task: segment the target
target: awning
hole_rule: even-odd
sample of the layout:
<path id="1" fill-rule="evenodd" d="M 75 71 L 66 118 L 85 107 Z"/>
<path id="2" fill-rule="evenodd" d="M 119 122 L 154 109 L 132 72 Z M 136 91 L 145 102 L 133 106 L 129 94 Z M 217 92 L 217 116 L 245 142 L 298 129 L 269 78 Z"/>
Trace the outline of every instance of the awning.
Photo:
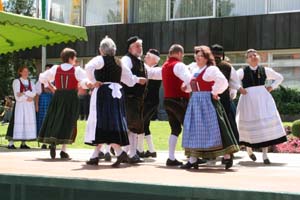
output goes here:
<path id="1" fill-rule="evenodd" d="M 74 26 L 55 22 L 42 19 L 34 18 L 0 11 L 0 54 L 4 54 L 16 51 L 28 49 L 35 47 L 51 45 L 62 43 L 73 42 L 77 40 L 82 40 L 87 41 L 87 35 L 85 27 Z"/>

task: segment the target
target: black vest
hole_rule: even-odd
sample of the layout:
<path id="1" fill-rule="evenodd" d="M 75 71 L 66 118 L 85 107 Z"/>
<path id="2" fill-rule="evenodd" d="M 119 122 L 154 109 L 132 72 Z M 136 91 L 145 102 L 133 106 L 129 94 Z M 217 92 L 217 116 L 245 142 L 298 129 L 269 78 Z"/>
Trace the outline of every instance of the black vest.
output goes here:
<path id="1" fill-rule="evenodd" d="M 103 68 L 94 71 L 94 75 L 96 80 L 102 82 L 111 82 L 120 83 L 122 70 L 121 66 L 118 64 L 117 63 L 114 56 L 103 56 L 104 64 Z"/>
<path id="2" fill-rule="evenodd" d="M 150 80 L 148 81 L 147 90 L 147 96 L 145 98 L 145 102 L 150 103 L 153 105 L 158 105 L 159 103 L 159 91 L 161 84 L 161 80 Z M 153 67 L 158 67 L 158 65 L 157 65 Z"/>
<path id="3" fill-rule="evenodd" d="M 147 77 L 147 73 L 145 68 L 144 65 L 143 61 L 134 56 L 129 53 L 125 56 L 127 56 L 131 59 L 132 65 L 132 69 L 131 67 L 132 74 L 137 76 L 138 77 L 142 77 L 146 78 Z M 143 97 L 146 91 L 146 85 L 135 84 L 133 87 L 128 87 L 127 85 L 123 84 L 126 96 L 131 95 L 138 97 Z"/>
<path id="4" fill-rule="evenodd" d="M 242 82 L 244 88 L 248 88 L 249 87 L 265 85 L 265 82 L 267 78 L 266 75 L 264 67 L 258 66 L 256 70 L 251 70 L 249 66 L 248 66 L 244 68 L 244 76 Z"/>

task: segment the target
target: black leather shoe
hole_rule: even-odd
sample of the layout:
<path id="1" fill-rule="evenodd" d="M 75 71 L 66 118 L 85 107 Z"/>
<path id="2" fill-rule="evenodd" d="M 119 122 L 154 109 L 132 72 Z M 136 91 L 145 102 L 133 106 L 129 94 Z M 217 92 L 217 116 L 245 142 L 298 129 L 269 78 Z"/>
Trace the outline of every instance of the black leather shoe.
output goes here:
<path id="1" fill-rule="evenodd" d="M 119 167 L 120 164 L 124 162 L 124 161 L 129 159 L 127 154 L 123 151 L 120 156 L 117 157 L 117 161 L 111 165 L 111 166 L 115 168 Z"/>
<path id="2" fill-rule="evenodd" d="M 89 165 L 98 165 L 99 161 L 99 158 L 95 157 L 97 158 L 92 158 L 88 161 L 86 161 L 86 164 Z"/>
<path id="3" fill-rule="evenodd" d="M 265 159 L 264 162 L 264 164 L 268 165 L 271 164 L 270 160 L 269 159 Z"/>
<path id="4" fill-rule="evenodd" d="M 50 155 L 52 159 L 55 159 L 56 155 L 56 146 L 57 145 L 54 144 L 50 145 Z"/>
<path id="5" fill-rule="evenodd" d="M 140 158 L 144 158 L 145 157 L 145 153 L 143 152 L 141 152 L 137 151 L 136 153 Z"/>
<path id="6" fill-rule="evenodd" d="M 176 159 L 172 161 L 173 160 L 168 159 L 166 163 L 166 166 L 179 166 L 183 165 L 183 163 L 178 161 L 177 159 L 176 161 Z"/>
<path id="7" fill-rule="evenodd" d="M 70 156 L 65 152 L 61 151 L 60 154 L 61 159 L 68 159 L 66 160 L 70 159 Z"/>
<path id="8" fill-rule="evenodd" d="M 23 145 L 22 146 L 21 144 L 20 149 L 30 149 L 30 147 L 25 144 Z"/>
<path id="9" fill-rule="evenodd" d="M 231 159 L 224 159 L 225 168 L 226 170 L 232 167 L 233 165 L 233 160 Z"/>
<path id="10" fill-rule="evenodd" d="M 106 162 L 110 162 L 112 158 L 110 154 L 110 153 L 107 152 L 104 156 L 106 158 L 104 158 Z"/>
<path id="11" fill-rule="evenodd" d="M 13 145 L 8 145 L 7 148 L 10 149 L 15 149 L 17 148 Z"/>
<path id="12" fill-rule="evenodd" d="M 203 164 L 207 163 L 207 160 L 198 158 L 197 161 L 198 166 L 199 164 Z"/>
<path id="13" fill-rule="evenodd" d="M 192 169 L 190 168 L 198 169 L 199 167 L 197 162 L 193 163 L 193 164 L 189 162 L 188 162 L 185 164 L 180 166 L 181 169 Z"/>
<path id="14" fill-rule="evenodd" d="M 128 163 L 131 164 L 143 163 L 145 161 L 137 155 L 133 156 L 133 157 L 128 159 Z"/>
<path id="15" fill-rule="evenodd" d="M 249 157 L 250 157 L 252 161 L 256 161 L 257 159 L 255 155 L 253 154 L 249 155 Z"/>
<path id="16" fill-rule="evenodd" d="M 100 151 L 98 155 L 99 160 L 104 159 L 105 159 L 105 157 L 104 153 Z"/>
<path id="17" fill-rule="evenodd" d="M 144 155 L 144 158 L 150 158 L 148 157 L 156 158 L 157 157 L 157 153 L 155 152 L 146 151 Z"/>

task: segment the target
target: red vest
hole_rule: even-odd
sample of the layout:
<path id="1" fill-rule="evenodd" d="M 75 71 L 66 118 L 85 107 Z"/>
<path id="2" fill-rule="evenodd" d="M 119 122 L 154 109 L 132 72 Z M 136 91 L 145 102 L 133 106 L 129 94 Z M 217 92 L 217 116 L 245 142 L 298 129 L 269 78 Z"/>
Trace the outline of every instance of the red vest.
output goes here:
<path id="1" fill-rule="evenodd" d="M 20 79 L 19 78 L 20 86 L 20 93 L 22 93 L 28 91 L 32 91 L 31 83 L 30 80 L 28 80 L 29 84 L 27 88 L 26 88 Z"/>
<path id="2" fill-rule="evenodd" d="M 212 91 L 212 86 L 214 85 L 214 81 L 206 82 L 208 81 L 203 80 L 203 76 L 205 72 L 207 69 L 207 68 L 205 69 L 195 78 L 191 81 L 191 85 L 193 92 L 195 91 L 199 91 L 200 88 L 200 91 Z M 199 86 L 199 90 L 198 88 Z"/>
<path id="3" fill-rule="evenodd" d="M 57 89 L 77 90 L 78 86 L 78 82 L 75 76 L 75 67 L 73 67 L 69 70 L 67 71 L 63 71 L 61 67 L 62 66 L 58 66 L 55 77 L 55 85 Z"/>
<path id="4" fill-rule="evenodd" d="M 164 90 L 164 97 L 167 98 L 184 98 L 188 99 L 189 98 L 189 94 L 182 91 L 181 88 L 183 81 L 176 76 L 173 71 L 175 65 L 180 62 L 178 59 L 170 57 L 163 65 L 162 68 L 162 79 Z"/>

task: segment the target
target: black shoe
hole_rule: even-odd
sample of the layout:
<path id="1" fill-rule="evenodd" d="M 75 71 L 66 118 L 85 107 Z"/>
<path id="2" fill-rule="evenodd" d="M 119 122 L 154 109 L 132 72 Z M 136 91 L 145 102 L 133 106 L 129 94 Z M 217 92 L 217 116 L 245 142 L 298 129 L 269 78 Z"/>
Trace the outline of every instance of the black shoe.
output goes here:
<path id="1" fill-rule="evenodd" d="M 50 145 L 50 155 L 52 159 L 55 159 L 56 155 L 56 146 L 57 145 L 54 144 Z"/>
<path id="2" fill-rule="evenodd" d="M 136 153 L 140 158 L 144 158 L 145 154 L 144 151 L 142 152 L 137 151 Z"/>
<path id="3" fill-rule="evenodd" d="M 20 149 L 30 149 L 30 147 L 25 144 L 21 144 L 23 145 L 20 145 Z"/>
<path id="4" fill-rule="evenodd" d="M 64 159 L 69 160 L 70 158 L 70 156 L 65 152 L 61 151 L 60 154 L 61 159 Z"/>
<path id="5" fill-rule="evenodd" d="M 104 153 L 100 151 L 98 155 L 99 160 L 106 158 L 105 157 Z"/>
<path id="6" fill-rule="evenodd" d="M 44 143 L 41 147 L 41 149 L 47 149 L 47 145 L 45 144 Z"/>
<path id="7" fill-rule="evenodd" d="M 7 148 L 10 149 L 15 149 L 17 148 L 13 145 L 8 145 Z"/>
<path id="8" fill-rule="evenodd" d="M 252 161 L 256 161 L 257 159 L 255 155 L 253 154 L 249 155 L 249 157 L 250 157 Z"/>
<path id="9" fill-rule="evenodd" d="M 129 159 L 127 154 L 123 151 L 120 156 L 117 157 L 117 161 L 111 165 L 111 166 L 115 168 L 119 167 L 120 164 L 124 162 L 124 161 Z"/>
<path id="10" fill-rule="evenodd" d="M 156 158 L 157 157 L 157 153 L 155 152 L 146 151 L 144 154 L 144 158 L 150 158 L 148 157 Z"/>
<path id="11" fill-rule="evenodd" d="M 110 162 L 112 158 L 110 154 L 110 153 L 107 152 L 104 157 L 105 157 L 105 161 L 108 162 Z"/>
<path id="12" fill-rule="evenodd" d="M 207 163 L 207 160 L 198 158 L 197 161 L 198 166 L 199 164 L 203 164 Z"/>
<path id="13" fill-rule="evenodd" d="M 134 156 L 133 157 L 128 159 L 128 163 L 131 164 L 143 163 L 145 161 L 142 159 L 137 155 L 136 155 Z"/>
<path id="14" fill-rule="evenodd" d="M 192 169 L 190 168 L 198 169 L 199 167 L 197 162 L 193 163 L 193 164 L 188 161 L 186 164 L 180 166 L 181 169 Z"/>
<path id="15" fill-rule="evenodd" d="M 99 159 L 97 156 L 96 158 L 92 158 L 88 161 L 86 161 L 86 164 L 89 165 L 98 165 Z"/>
<path id="16" fill-rule="evenodd" d="M 269 159 L 265 159 L 264 162 L 264 164 L 268 165 L 271 164 L 270 160 Z"/>
<path id="17" fill-rule="evenodd" d="M 167 166 L 179 166 L 183 165 L 183 163 L 178 161 L 177 159 L 176 161 L 176 159 L 172 161 L 173 160 L 168 159 L 166 163 Z"/>
<path id="18" fill-rule="evenodd" d="M 233 165 L 233 160 L 231 159 L 224 159 L 225 168 L 226 170 L 232 167 Z"/>

